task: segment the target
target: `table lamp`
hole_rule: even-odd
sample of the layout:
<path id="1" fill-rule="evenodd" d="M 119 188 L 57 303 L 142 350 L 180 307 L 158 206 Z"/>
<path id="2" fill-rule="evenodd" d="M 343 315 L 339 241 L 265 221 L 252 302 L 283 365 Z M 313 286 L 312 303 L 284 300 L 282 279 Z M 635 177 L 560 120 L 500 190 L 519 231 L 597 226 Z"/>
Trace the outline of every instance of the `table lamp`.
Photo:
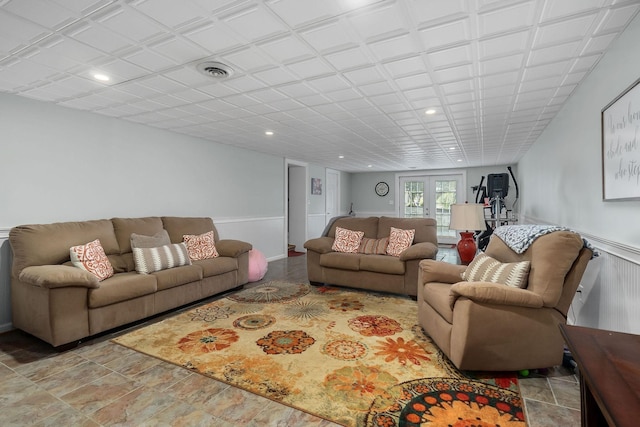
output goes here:
<path id="1" fill-rule="evenodd" d="M 461 238 L 457 245 L 458 253 L 462 264 L 467 265 L 472 261 L 475 256 L 477 250 L 477 246 L 473 237 L 474 231 L 487 229 L 484 216 L 484 206 L 481 204 L 472 204 L 467 203 L 463 204 L 455 204 L 451 205 L 451 215 L 449 229 L 460 231 Z"/>

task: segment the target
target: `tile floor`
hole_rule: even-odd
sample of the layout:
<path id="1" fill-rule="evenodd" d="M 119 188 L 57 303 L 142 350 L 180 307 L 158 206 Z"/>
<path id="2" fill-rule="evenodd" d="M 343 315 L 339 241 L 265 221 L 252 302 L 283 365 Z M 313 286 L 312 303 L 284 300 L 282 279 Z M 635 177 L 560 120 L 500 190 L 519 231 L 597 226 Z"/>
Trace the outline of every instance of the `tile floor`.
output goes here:
<path id="1" fill-rule="evenodd" d="M 124 329 L 86 341 L 71 351 L 58 353 L 47 344 L 19 331 L 8 332 L 0 335 L 0 425 L 5 426 L 235 426 L 336 426 L 336 424 L 323 420 L 131 350 L 110 342 L 111 338 L 128 331 Z M 534 373 L 520 382 L 529 427 L 576 426 L 580 425 L 580 410 L 579 387 L 576 376 L 565 368 L 555 367 L 544 373 Z M 306 281 L 306 257 L 298 256 L 269 263 L 269 270 L 263 281 L 278 279 L 300 281 Z M 455 255 L 444 249 L 438 259 L 447 258 L 455 262 Z M 131 328 L 137 328 L 174 313 L 152 319 Z"/>

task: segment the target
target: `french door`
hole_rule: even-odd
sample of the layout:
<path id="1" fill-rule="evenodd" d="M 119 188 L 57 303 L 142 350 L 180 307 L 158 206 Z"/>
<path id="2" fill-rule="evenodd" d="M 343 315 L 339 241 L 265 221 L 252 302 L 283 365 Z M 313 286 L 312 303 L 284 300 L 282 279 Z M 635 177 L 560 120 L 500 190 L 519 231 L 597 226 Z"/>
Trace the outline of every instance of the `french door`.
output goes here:
<path id="1" fill-rule="evenodd" d="M 420 175 L 418 176 L 400 176 L 399 181 L 400 209 L 399 216 L 408 218 L 425 217 L 434 218 L 437 223 L 437 233 L 438 241 L 442 243 L 456 243 L 457 235 L 455 231 L 449 229 L 451 206 L 464 198 L 463 175 Z"/>

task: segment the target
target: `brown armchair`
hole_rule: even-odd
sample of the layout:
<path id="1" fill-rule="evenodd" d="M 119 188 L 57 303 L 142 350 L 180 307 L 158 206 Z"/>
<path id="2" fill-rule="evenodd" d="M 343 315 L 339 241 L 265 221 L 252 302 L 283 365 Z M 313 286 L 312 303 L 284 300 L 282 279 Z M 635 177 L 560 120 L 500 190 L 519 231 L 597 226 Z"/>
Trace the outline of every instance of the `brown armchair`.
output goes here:
<path id="1" fill-rule="evenodd" d="M 555 231 L 537 238 L 524 253 L 518 254 L 512 250 L 498 237 L 494 235 L 486 249 L 485 254 L 503 263 L 530 261 L 530 269 L 524 289 L 488 282 L 465 282 L 460 275 L 467 267 L 433 260 L 422 260 L 419 265 L 418 290 L 418 318 L 420 326 L 459 369 L 468 370 L 509 371 L 551 367 L 562 363 L 564 343 L 558 325 L 566 322 L 566 315 L 592 252 L 586 247 L 580 235 L 567 231 Z"/>

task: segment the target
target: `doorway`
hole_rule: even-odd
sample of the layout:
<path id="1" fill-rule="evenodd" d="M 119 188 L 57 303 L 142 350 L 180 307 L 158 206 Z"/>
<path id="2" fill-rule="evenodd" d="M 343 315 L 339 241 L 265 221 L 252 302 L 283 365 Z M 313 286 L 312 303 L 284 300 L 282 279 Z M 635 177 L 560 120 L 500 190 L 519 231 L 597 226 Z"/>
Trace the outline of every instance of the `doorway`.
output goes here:
<path id="1" fill-rule="evenodd" d="M 286 175 L 285 184 L 285 212 L 284 255 L 286 256 L 291 246 L 297 251 L 303 251 L 304 242 L 307 240 L 307 196 L 308 168 L 306 163 L 298 162 L 291 160 L 286 160 L 285 171 Z"/>
<path id="2" fill-rule="evenodd" d="M 325 225 L 334 217 L 339 215 L 340 211 L 340 172 L 332 169 L 326 169 L 326 197 L 325 202 L 326 206 Z"/>
<path id="3" fill-rule="evenodd" d="M 465 200 L 466 196 L 464 185 L 465 178 L 463 174 L 448 174 L 446 175 L 420 175 L 398 176 L 398 194 L 401 199 L 398 204 L 400 217 L 411 218 L 418 218 L 427 217 L 435 219 L 437 223 L 437 237 L 439 242 L 453 244 L 458 240 L 455 230 L 449 230 L 451 206 L 459 200 Z"/>

